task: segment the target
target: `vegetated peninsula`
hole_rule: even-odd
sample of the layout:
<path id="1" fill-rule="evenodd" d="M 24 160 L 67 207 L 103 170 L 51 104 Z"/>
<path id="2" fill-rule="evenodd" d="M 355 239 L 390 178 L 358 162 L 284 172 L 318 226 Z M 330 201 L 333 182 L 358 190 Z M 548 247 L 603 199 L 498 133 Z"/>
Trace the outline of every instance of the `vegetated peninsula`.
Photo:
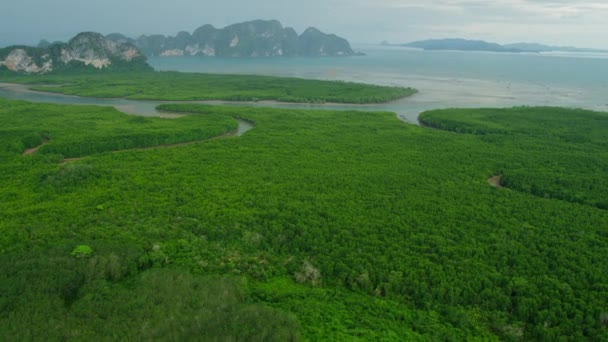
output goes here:
<path id="1" fill-rule="evenodd" d="M 43 74 L 53 72 L 83 72 L 100 70 L 117 71 L 148 71 L 153 69 L 146 63 L 146 57 L 138 50 L 136 46 L 127 42 L 117 42 L 106 38 L 98 33 L 84 32 L 77 35 L 67 43 L 58 42 L 51 44 L 41 44 L 37 47 L 23 46 L 12 46 L 0 49 L 0 74 L 13 73 Z"/>
<path id="2" fill-rule="evenodd" d="M 26 74 L 0 75 L 0 82 L 19 83 L 29 84 L 33 90 L 97 98 L 126 98 L 136 100 L 182 101 L 207 101 L 212 100 L 235 101 L 276 101 L 296 103 L 347 103 L 358 104 L 381 103 L 399 99 L 415 94 L 418 90 L 407 87 L 383 86 L 339 81 L 311 80 L 297 78 L 253 75 L 233 75 L 166 72 L 100 72 L 81 75 L 57 72 L 48 74 Z"/>
<path id="3" fill-rule="evenodd" d="M 181 31 L 175 36 L 153 35 L 143 35 L 136 39 L 129 38 L 121 34 L 111 34 L 106 37 L 120 43 L 131 43 L 135 45 L 147 56 L 196 56 L 219 57 L 269 57 L 286 56 L 290 57 L 299 56 L 309 57 L 332 56 L 351 56 L 356 54 L 347 40 L 336 35 L 324 33 L 312 26 L 299 35 L 292 27 L 285 27 L 277 20 L 256 20 L 231 25 L 220 29 L 210 25 L 201 26 L 192 33 Z"/>
<path id="4" fill-rule="evenodd" d="M 445 50 L 468 51 L 510 52 L 531 52 L 535 53 L 544 52 L 565 52 L 608 53 L 608 50 L 592 49 L 571 47 L 555 46 L 533 43 L 517 43 L 502 45 L 495 43 L 478 40 L 471 40 L 455 38 L 449 39 L 436 39 L 417 41 L 399 45 L 405 47 L 418 48 L 426 50 Z"/>

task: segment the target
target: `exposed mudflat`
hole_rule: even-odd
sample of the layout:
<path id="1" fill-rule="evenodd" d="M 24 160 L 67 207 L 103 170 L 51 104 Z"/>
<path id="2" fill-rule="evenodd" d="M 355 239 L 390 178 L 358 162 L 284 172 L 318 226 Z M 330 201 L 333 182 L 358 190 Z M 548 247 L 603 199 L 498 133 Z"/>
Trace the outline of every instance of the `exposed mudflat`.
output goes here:
<path id="1" fill-rule="evenodd" d="M 497 188 L 503 188 L 502 184 L 501 183 L 502 176 L 501 175 L 497 175 L 492 177 L 487 180 L 490 185 Z"/>
<path id="2" fill-rule="evenodd" d="M 36 152 L 43 146 L 48 143 L 48 140 L 45 140 L 43 143 L 35 147 L 24 150 L 22 153 L 23 156 L 34 154 Z"/>

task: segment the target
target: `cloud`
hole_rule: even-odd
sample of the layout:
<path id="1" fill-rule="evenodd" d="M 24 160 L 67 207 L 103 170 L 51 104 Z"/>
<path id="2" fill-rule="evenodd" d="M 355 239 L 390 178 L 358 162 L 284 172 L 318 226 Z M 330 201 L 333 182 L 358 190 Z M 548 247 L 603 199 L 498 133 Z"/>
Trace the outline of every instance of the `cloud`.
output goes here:
<path id="1" fill-rule="evenodd" d="M 515 14 L 540 16 L 541 17 L 558 18 L 564 15 L 570 15 L 574 13 L 581 14 L 593 11 L 608 11 L 608 3 L 599 1 L 571 0 L 489 0 L 482 1 L 478 0 L 440 0 L 423 2 L 412 0 L 379 0 L 375 5 L 391 8 L 423 8 L 428 10 L 448 12 L 457 12 L 463 14 L 471 13 L 479 15 L 498 16 L 505 16 Z"/>

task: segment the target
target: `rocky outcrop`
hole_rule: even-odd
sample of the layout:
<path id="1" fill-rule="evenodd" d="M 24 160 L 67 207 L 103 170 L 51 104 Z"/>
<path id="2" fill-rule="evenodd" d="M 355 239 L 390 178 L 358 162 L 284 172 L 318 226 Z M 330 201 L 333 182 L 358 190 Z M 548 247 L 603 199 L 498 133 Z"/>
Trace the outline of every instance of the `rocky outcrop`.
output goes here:
<path id="1" fill-rule="evenodd" d="M 135 45 L 145 54 L 149 56 L 196 56 L 219 57 L 265 57 L 288 56 L 349 56 L 355 54 L 347 40 L 331 34 L 326 34 L 314 28 L 309 28 L 300 37 L 293 28 L 283 27 L 281 23 L 275 20 L 266 21 L 262 20 L 257 20 L 231 25 L 221 29 L 217 29 L 210 25 L 204 25 L 197 29 L 191 34 L 184 31 L 178 33 L 175 37 L 159 35 L 142 36 L 135 40 Z M 125 41 L 126 37 L 114 34 L 106 37 L 115 41 L 119 38 Z"/>
<path id="2" fill-rule="evenodd" d="M 43 55 L 36 59 L 39 61 L 34 60 L 35 54 L 30 55 L 26 47 L 18 47 L 10 50 L 3 60 L 0 60 L 0 66 L 12 71 L 31 73 L 37 73 L 48 72 L 52 70 L 52 61 L 48 54 Z"/>
<path id="3" fill-rule="evenodd" d="M 46 73 L 54 71 L 62 71 L 74 69 L 79 69 L 140 70 L 147 70 L 151 69 L 145 61 L 145 57 L 134 45 L 127 42 L 120 42 L 109 39 L 98 33 L 86 32 L 79 34 L 67 43 L 41 44 L 37 47 L 16 46 L 0 49 L 0 70 L 25 73 Z"/>
<path id="4" fill-rule="evenodd" d="M 347 40 L 332 34 L 326 34 L 314 28 L 308 28 L 299 38 L 299 54 L 307 56 L 309 55 L 322 56 L 336 56 L 353 55 L 354 53 L 348 41 Z"/>

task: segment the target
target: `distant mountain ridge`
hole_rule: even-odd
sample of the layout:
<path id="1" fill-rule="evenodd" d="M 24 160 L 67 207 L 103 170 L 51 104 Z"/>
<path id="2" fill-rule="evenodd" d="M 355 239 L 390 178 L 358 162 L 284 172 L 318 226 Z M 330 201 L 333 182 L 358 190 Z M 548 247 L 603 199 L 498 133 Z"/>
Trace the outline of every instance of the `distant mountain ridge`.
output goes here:
<path id="1" fill-rule="evenodd" d="M 102 34 L 91 32 L 84 32 L 77 35 L 67 43 L 58 42 L 53 44 L 42 42 L 38 47 L 22 46 L 12 46 L 0 49 L 0 72 L 7 71 L 33 74 L 38 73 L 49 73 L 54 71 L 93 70 L 153 70 L 146 62 L 146 58 L 134 45 L 127 42 L 118 42 L 105 38 Z"/>
<path id="2" fill-rule="evenodd" d="M 608 53 L 608 50 L 597 49 L 587 48 L 580 48 L 564 46 L 557 46 L 547 45 L 536 43 L 515 43 L 511 44 L 507 44 L 502 46 L 522 50 L 528 52 L 576 52 L 599 53 Z"/>
<path id="3" fill-rule="evenodd" d="M 431 40 L 418 41 L 401 45 L 407 47 L 418 48 L 426 50 L 449 50 L 472 51 L 510 52 L 523 52 L 523 50 L 505 47 L 498 44 L 479 40 L 453 39 L 433 39 Z"/>
<path id="4" fill-rule="evenodd" d="M 553 46 L 534 43 L 518 43 L 501 45 L 496 43 L 488 42 L 480 40 L 471 40 L 456 38 L 448 39 L 435 39 L 418 41 L 399 45 L 401 46 L 424 49 L 425 50 L 446 50 L 469 51 L 509 52 L 531 52 L 535 53 L 542 52 L 581 52 L 604 53 L 608 53 L 608 50 L 592 49 L 569 47 Z"/>
<path id="5" fill-rule="evenodd" d="M 196 56 L 219 57 L 253 57 L 300 56 L 312 57 L 327 56 L 351 56 L 356 54 L 347 40 L 333 34 L 326 34 L 315 28 L 308 28 L 300 35 L 292 28 L 283 26 L 278 20 L 256 20 L 231 25 L 220 29 L 207 25 L 202 26 L 191 33 L 184 31 L 179 32 L 176 36 L 152 35 L 143 35 L 136 39 L 129 38 L 121 34 L 110 34 L 105 37 L 116 42 L 135 44 L 146 56 Z"/>

